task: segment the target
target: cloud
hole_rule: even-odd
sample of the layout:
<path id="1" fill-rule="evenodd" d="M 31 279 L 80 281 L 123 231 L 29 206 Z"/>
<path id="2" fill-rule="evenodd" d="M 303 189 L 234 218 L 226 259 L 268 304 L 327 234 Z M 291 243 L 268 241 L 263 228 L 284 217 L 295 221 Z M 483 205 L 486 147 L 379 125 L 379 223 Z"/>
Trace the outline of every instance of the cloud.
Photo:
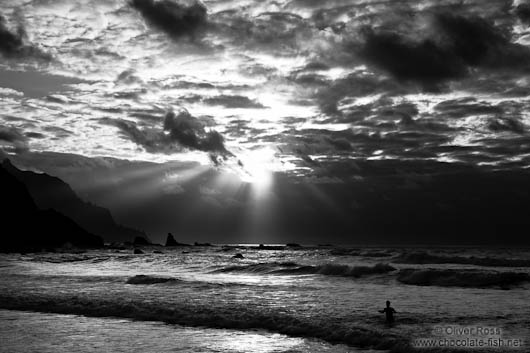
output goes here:
<path id="1" fill-rule="evenodd" d="M 525 128 L 523 124 L 518 120 L 513 118 L 501 117 L 493 119 L 489 122 L 488 127 L 491 130 L 496 132 L 501 131 L 507 131 L 516 133 L 521 134 L 525 132 Z"/>
<path id="2" fill-rule="evenodd" d="M 460 118 L 479 115 L 490 115 L 503 114 L 504 110 L 499 106 L 492 105 L 486 102 L 476 100 L 476 99 L 465 97 L 467 98 L 452 99 L 441 102 L 434 106 L 434 110 L 452 118 Z"/>
<path id="3" fill-rule="evenodd" d="M 118 127 L 126 137 L 137 144 L 143 146 L 148 152 L 155 153 L 171 153 L 182 152 L 183 148 L 202 151 L 209 152 L 215 156 L 219 155 L 225 157 L 233 155 L 224 147 L 224 139 L 222 135 L 214 130 L 206 130 L 204 123 L 185 110 L 181 110 L 178 114 L 172 111 L 166 113 L 162 128 L 150 127 L 139 128 L 135 122 L 122 119 L 113 119 L 105 118 L 101 119 L 101 123 Z"/>
<path id="4" fill-rule="evenodd" d="M 30 44 L 26 43 L 26 32 L 23 26 L 19 25 L 15 33 L 8 28 L 6 19 L 0 14 L 0 53 L 9 58 L 16 57 L 32 57 L 48 61 L 52 59 L 50 54 L 44 52 L 40 49 Z"/>
<path id="5" fill-rule="evenodd" d="M 515 9 L 515 13 L 524 24 L 530 25 L 530 4 L 519 4 Z"/>
<path id="6" fill-rule="evenodd" d="M 168 131 L 171 140 L 179 143 L 184 146 L 189 148 L 203 151 L 216 152 L 223 154 L 223 155 L 230 154 L 226 149 L 224 145 L 224 139 L 221 134 L 214 130 L 206 131 L 204 125 L 200 120 L 192 116 L 188 111 L 184 110 L 176 114 L 172 110 L 166 114 L 164 122 L 164 130 Z"/>
<path id="7" fill-rule="evenodd" d="M 252 50 L 264 51 L 281 55 L 298 54 L 300 50 L 305 50 L 317 44 L 319 32 L 309 22 L 299 15 L 289 12 L 278 11 L 276 12 L 262 12 L 257 14 L 247 13 L 244 8 L 242 11 L 222 11 L 215 13 L 210 17 L 212 24 L 215 28 L 216 35 L 220 35 L 229 40 L 230 45 L 241 46 L 247 49 Z M 267 76 L 273 73 L 275 68 L 259 67 L 249 68 L 249 73 L 260 74 Z"/>
<path id="8" fill-rule="evenodd" d="M 524 46 L 517 44 L 511 42 L 511 35 L 501 28 L 493 25 L 493 23 L 477 16 L 470 17 L 456 16 L 449 14 L 441 14 L 436 17 L 436 29 L 440 29 L 449 42 L 446 45 L 451 52 L 469 66 L 476 67 L 510 68 L 514 67 L 528 67 L 528 61 L 530 58 L 530 50 Z"/>
<path id="9" fill-rule="evenodd" d="M 366 29 L 364 33 L 365 41 L 359 53 L 362 58 L 374 65 L 388 72 L 397 79 L 401 81 L 415 81 L 428 85 L 437 84 L 446 80 L 459 78 L 468 74 L 470 68 L 480 68 L 512 70 L 529 67 L 530 51 L 527 47 L 511 42 L 511 35 L 489 21 L 477 16 L 464 17 L 445 13 L 437 13 L 430 22 L 430 27 L 423 32 L 428 33 L 427 37 L 417 38 L 418 34 L 404 34 L 391 31 L 379 31 L 372 29 Z"/>
<path id="10" fill-rule="evenodd" d="M 13 152 L 17 153 L 27 151 L 28 149 L 27 141 L 27 137 L 22 134 L 17 128 L 8 126 L 0 126 L 0 147 L 9 152 Z"/>
<path id="11" fill-rule="evenodd" d="M 220 96 L 211 97 L 204 99 L 203 102 L 210 105 L 216 105 L 223 106 L 227 108 L 265 108 L 262 104 L 254 100 L 252 100 L 245 96 L 235 95 L 218 95 Z"/>
<path id="12" fill-rule="evenodd" d="M 172 1 L 166 0 L 157 1 L 151 0 L 131 0 L 130 5 L 141 13 L 148 22 L 174 37 L 181 37 L 187 35 L 194 35 L 200 28 L 205 26 L 207 22 L 207 9 L 201 3 L 196 2 L 189 6 L 186 6 Z"/>
<path id="13" fill-rule="evenodd" d="M 446 79 L 459 77 L 465 75 L 466 69 L 460 60 L 450 52 L 438 46 L 433 40 L 429 39 L 417 43 L 409 41 L 403 37 L 395 33 L 376 33 L 371 31 L 366 34 L 366 41 L 361 53 L 362 57 L 376 66 L 380 67 L 387 71 L 399 80 L 414 80 L 426 83 L 435 83 Z"/>
<path id="14" fill-rule="evenodd" d="M 181 152 L 182 150 L 181 146 L 176 146 L 172 144 L 170 140 L 160 129 L 148 128 L 140 129 L 135 122 L 122 119 L 118 119 L 102 118 L 101 123 L 118 127 L 125 136 L 135 143 L 144 147 L 147 152 L 156 153 L 170 153 Z"/>

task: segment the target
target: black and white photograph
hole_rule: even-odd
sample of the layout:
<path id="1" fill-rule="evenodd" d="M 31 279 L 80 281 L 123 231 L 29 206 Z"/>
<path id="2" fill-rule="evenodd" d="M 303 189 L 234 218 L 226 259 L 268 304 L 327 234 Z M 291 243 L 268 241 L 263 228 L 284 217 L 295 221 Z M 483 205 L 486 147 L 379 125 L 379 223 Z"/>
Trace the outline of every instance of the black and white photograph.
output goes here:
<path id="1" fill-rule="evenodd" d="M 530 353 L 530 0 L 0 0 L 0 353 Z"/>

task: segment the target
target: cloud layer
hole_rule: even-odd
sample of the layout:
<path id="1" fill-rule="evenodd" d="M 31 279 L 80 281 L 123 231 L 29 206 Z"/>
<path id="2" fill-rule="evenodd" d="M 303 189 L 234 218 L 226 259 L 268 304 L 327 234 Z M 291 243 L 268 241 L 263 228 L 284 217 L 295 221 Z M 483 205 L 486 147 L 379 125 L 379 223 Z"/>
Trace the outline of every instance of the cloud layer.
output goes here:
<path id="1" fill-rule="evenodd" d="M 351 2 L 340 0 L 325 1 L 224 1 L 144 0 L 91 2 L 59 0 L 54 2 L 16 0 L 0 5 L 0 52 L 7 59 L 0 70 L 1 122 L 20 131 L 29 149 L 163 162 L 177 158 L 217 164 L 220 158 L 249 159 L 258 151 L 272 151 L 271 169 L 291 175 L 329 180 L 358 178 L 363 160 L 413 161 L 419 165 L 430 161 L 502 168 L 518 168 L 530 165 L 527 145 L 530 103 L 529 34 L 526 5 L 504 0 L 481 1 L 473 0 Z M 45 48 L 55 59 L 43 66 L 29 59 L 38 57 L 38 48 Z"/>

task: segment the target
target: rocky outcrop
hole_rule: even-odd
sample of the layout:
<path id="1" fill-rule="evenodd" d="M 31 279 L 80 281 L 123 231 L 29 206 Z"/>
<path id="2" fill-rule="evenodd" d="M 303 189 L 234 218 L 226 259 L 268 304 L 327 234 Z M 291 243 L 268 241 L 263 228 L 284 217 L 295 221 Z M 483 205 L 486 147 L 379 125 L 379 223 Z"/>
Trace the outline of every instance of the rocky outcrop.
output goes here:
<path id="1" fill-rule="evenodd" d="M 189 244 L 185 244 L 183 243 L 177 242 L 172 234 L 173 233 L 168 233 L 166 240 L 165 246 L 167 247 L 178 246 L 190 246 Z"/>
<path id="2" fill-rule="evenodd" d="M 37 206 L 24 184 L 18 180 L 3 167 L 7 163 L 3 163 L 0 167 L 0 193 L 2 197 L 2 203 L 6 206 L 2 213 L 2 229 L 0 237 L 0 252 L 25 252 L 47 250 L 68 245 L 72 247 L 86 248 L 103 246 L 102 238 L 88 232 L 68 217 L 53 209 L 41 210 Z"/>
<path id="3" fill-rule="evenodd" d="M 107 242 L 120 242 L 131 241 L 136 237 L 146 237 L 145 233 L 119 225 L 114 220 L 109 210 L 81 200 L 68 184 L 56 177 L 43 173 L 37 173 L 29 171 L 22 171 L 17 168 L 6 158 L 2 163 L 2 167 L 10 174 L 22 183 L 23 183 L 38 208 L 44 210 L 51 208 L 65 215 L 73 220 L 82 227 L 91 233 L 101 235 Z"/>
<path id="4" fill-rule="evenodd" d="M 174 238 L 174 236 L 170 233 L 168 233 L 166 240 L 165 246 L 168 247 L 173 246 L 177 246 L 178 244 L 178 243 Z"/>

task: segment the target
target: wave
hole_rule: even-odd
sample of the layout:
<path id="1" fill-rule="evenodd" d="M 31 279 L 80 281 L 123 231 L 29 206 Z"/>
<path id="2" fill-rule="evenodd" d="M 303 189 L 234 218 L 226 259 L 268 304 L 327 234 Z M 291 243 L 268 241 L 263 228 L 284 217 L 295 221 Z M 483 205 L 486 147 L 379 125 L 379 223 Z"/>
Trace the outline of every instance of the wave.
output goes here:
<path id="1" fill-rule="evenodd" d="M 509 289 L 510 287 L 530 281 L 530 275 L 526 273 L 481 271 L 471 270 L 462 270 L 446 269 L 442 270 L 436 269 L 403 269 L 399 271 L 397 278 L 399 282 L 406 284 L 424 286 L 464 287 L 474 287 L 478 288 L 491 287 L 499 287 L 505 289 Z"/>
<path id="2" fill-rule="evenodd" d="M 362 348 L 367 348 L 381 350 L 390 350 L 395 353 L 403 353 L 411 351 L 408 340 L 394 334 L 364 327 L 355 326 L 350 324 L 344 325 L 338 324 L 326 317 L 295 317 L 286 313 L 271 311 L 260 311 L 259 306 L 253 307 L 237 305 L 231 306 L 214 306 L 187 302 L 183 303 L 173 302 L 169 305 L 163 307 L 160 303 L 139 300 L 129 301 L 123 301 L 118 298 L 103 298 L 61 294 L 61 296 L 51 295 L 46 296 L 31 294 L 22 297 L 18 295 L 12 296 L 5 293 L 0 293 L 0 308 L 4 309 L 66 314 L 82 315 L 90 317 L 114 317 L 144 321 L 156 321 L 193 327 L 202 327 L 245 330 L 262 329 L 295 337 L 304 337 L 320 339 L 332 343 L 340 343 Z"/>
<path id="3" fill-rule="evenodd" d="M 286 275 L 299 275 L 316 274 L 332 276 L 355 277 L 357 278 L 366 275 L 384 274 L 397 269 L 387 264 L 379 263 L 373 266 L 354 266 L 335 264 L 309 265 L 302 265 L 292 262 L 272 262 L 270 263 L 262 263 L 238 266 L 230 266 L 213 271 L 217 273 L 232 273 L 236 272 L 261 274 Z"/>
<path id="4" fill-rule="evenodd" d="M 393 261 L 397 263 L 416 264 L 447 264 L 451 263 L 456 264 L 465 264 L 481 266 L 502 267 L 530 267 L 530 260 L 526 259 L 510 259 L 504 258 L 482 257 L 476 257 L 437 255 L 424 252 L 415 252 L 413 253 L 406 253 L 399 256 Z"/>
<path id="5" fill-rule="evenodd" d="M 146 275 L 137 275 L 135 276 L 130 278 L 125 282 L 128 284 L 140 285 L 141 284 L 155 284 L 172 282 L 173 283 L 177 282 L 181 282 L 181 280 L 173 278 L 162 277 L 158 277 Z"/>
<path id="6" fill-rule="evenodd" d="M 339 256 L 349 256 L 372 257 L 389 257 L 394 255 L 394 252 L 391 250 L 365 250 L 346 248 L 335 248 L 330 251 L 330 255 Z"/>

